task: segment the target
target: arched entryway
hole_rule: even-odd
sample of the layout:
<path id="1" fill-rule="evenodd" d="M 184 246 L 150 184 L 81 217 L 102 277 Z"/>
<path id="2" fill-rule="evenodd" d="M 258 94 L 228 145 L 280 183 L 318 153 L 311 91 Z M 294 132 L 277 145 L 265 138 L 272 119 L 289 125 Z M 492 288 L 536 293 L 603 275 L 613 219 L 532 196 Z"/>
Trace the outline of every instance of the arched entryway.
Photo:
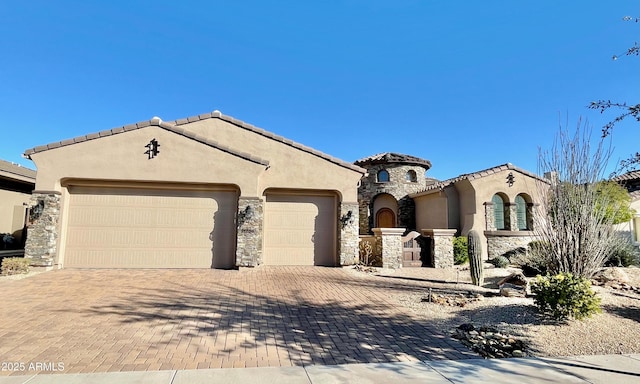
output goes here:
<path id="1" fill-rule="evenodd" d="M 375 227 L 380 228 L 392 228 L 396 227 L 396 217 L 394 212 L 389 208 L 382 208 L 377 212 L 376 217 Z"/>
<path id="2" fill-rule="evenodd" d="M 398 226 L 398 202 L 393 196 L 387 193 L 382 193 L 375 197 L 372 204 L 372 213 L 371 220 L 372 218 L 371 228 L 394 228 Z"/>

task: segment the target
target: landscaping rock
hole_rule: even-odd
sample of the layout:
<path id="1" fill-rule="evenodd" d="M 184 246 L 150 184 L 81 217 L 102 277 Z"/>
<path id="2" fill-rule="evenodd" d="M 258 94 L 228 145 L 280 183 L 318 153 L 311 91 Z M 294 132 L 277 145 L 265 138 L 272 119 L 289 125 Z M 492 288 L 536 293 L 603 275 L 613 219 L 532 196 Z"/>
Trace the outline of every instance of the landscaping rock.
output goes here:
<path id="1" fill-rule="evenodd" d="M 500 291 L 500 295 L 508 297 L 525 297 L 527 293 L 528 282 L 526 278 L 523 273 L 517 272 L 506 277 L 498 282 L 498 284 Z"/>
<path id="2" fill-rule="evenodd" d="M 461 325 L 451 332 L 452 336 L 485 358 L 527 357 L 525 350 L 526 346 L 524 342 L 501 332 L 496 328 L 484 326 L 477 329 L 473 324 L 467 323 Z"/>
<path id="3" fill-rule="evenodd" d="M 621 268 L 613 267 L 611 268 L 605 268 L 598 272 L 594 278 L 597 282 L 603 285 L 606 285 L 618 283 L 618 284 L 623 283 L 627 284 L 630 282 L 629 277 L 625 271 Z"/>

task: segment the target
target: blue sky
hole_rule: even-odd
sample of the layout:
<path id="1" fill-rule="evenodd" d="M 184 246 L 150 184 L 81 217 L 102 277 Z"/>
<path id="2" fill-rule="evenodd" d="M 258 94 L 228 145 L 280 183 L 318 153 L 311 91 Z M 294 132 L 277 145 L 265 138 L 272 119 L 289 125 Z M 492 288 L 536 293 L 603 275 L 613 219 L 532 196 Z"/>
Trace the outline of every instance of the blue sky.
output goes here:
<path id="1" fill-rule="evenodd" d="M 560 123 L 574 128 L 579 117 L 587 118 L 597 138 L 601 126 L 615 116 L 586 109 L 591 100 L 602 99 L 640 103 L 640 57 L 611 58 L 640 40 L 640 23 L 621 21 L 624 15 L 640 17 L 639 1 L 409 1 L 179 1 L 28 1 L 10 0 L 0 2 L 0 130 L 0 158 L 33 167 L 34 163 L 21 157 L 24 149 L 156 117 L 171 120 L 217 110 L 348 161 L 387 151 L 408 154 L 432 160 L 431 177 L 443 179 L 509 162 L 536 172 L 538 147 L 549 148 Z M 640 125 L 631 121 L 619 125 L 613 134 L 614 158 L 623 158 L 640 149 Z"/>

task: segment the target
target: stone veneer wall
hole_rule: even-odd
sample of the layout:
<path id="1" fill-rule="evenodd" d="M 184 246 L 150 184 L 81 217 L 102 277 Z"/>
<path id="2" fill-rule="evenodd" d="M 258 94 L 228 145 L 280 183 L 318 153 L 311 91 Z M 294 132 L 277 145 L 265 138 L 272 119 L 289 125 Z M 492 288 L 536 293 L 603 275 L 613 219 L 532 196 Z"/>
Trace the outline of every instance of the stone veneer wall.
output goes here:
<path id="1" fill-rule="evenodd" d="M 426 186 L 426 177 L 425 179 L 426 168 L 416 165 L 406 165 L 390 163 L 391 164 L 380 164 L 372 165 L 367 167 L 368 175 L 362 178 L 358 190 L 358 198 L 360 209 L 360 217 L 359 222 L 360 234 L 366 234 L 370 233 L 374 224 L 373 212 L 370 212 L 373 207 L 372 202 L 375 196 L 384 193 L 391 194 L 398 202 L 398 226 L 411 230 L 415 230 L 415 202 L 407 195 L 422 191 Z M 389 182 L 377 182 L 377 173 L 384 168 L 389 174 Z M 417 182 L 411 182 L 406 180 L 406 175 L 409 170 L 413 170 L 416 174 Z"/>
<path id="2" fill-rule="evenodd" d="M 258 198 L 248 198 L 240 197 L 238 202 L 237 227 L 236 266 L 241 267 L 255 267 L 262 264 L 262 246 L 263 226 L 264 208 L 263 200 Z"/>
<path id="3" fill-rule="evenodd" d="M 339 265 L 352 265 L 358 263 L 359 247 L 359 235 L 358 231 L 359 215 L 358 203 L 343 203 L 338 206 L 339 230 Z M 349 212 L 351 213 L 349 218 Z"/>
<path id="4" fill-rule="evenodd" d="M 60 211 L 61 193 L 54 191 L 33 191 L 30 201 L 30 207 L 37 206 L 41 200 L 44 203 L 41 215 L 29 223 L 27 230 L 27 240 L 25 246 L 25 258 L 31 259 L 31 265 L 38 267 L 53 267 L 57 253 L 57 242 L 59 234 Z"/>
<path id="5" fill-rule="evenodd" d="M 406 230 L 403 228 L 374 228 L 373 230 L 376 237 L 376 247 L 381 248 L 382 260 L 382 268 L 398 269 L 403 267 L 403 248 L 402 235 Z"/>
<path id="6" fill-rule="evenodd" d="M 487 239 L 487 244 L 488 258 L 491 259 L 522 247 L 523 248 L 527 249 L 528 244 L 536 238 L 531 231 L 485 231 L 484 233 Z"/>

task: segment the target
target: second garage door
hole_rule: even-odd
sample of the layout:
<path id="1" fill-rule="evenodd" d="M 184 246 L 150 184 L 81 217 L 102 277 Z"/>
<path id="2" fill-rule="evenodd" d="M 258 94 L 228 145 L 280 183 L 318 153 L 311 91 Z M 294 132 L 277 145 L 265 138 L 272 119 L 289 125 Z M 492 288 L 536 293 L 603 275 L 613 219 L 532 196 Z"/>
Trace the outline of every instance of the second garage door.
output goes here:
<path id="1" fill-rule="evenodd" d="M 319 265 L 332 266 L 336 265 L 336 242 L 337 220 L 336 197 L 331 195 L 311 195 L 277 194 L 272 193 L 266 195 L 264 242 L 264 264 L 271 265 Z"/>
<path id="2" fill-rule="evenodd" d="M 64 255 L 64 266 L 69 267 L 104 268 L 229 268 L 235 264 L 235 232 L 234 217 L 237 205 L 237 193 L 233 191 L 143 189 L 135 188 L 105 188 L 70 186 L 69 190 L 68 215 L 66 221 L 66 236 Z"/>

